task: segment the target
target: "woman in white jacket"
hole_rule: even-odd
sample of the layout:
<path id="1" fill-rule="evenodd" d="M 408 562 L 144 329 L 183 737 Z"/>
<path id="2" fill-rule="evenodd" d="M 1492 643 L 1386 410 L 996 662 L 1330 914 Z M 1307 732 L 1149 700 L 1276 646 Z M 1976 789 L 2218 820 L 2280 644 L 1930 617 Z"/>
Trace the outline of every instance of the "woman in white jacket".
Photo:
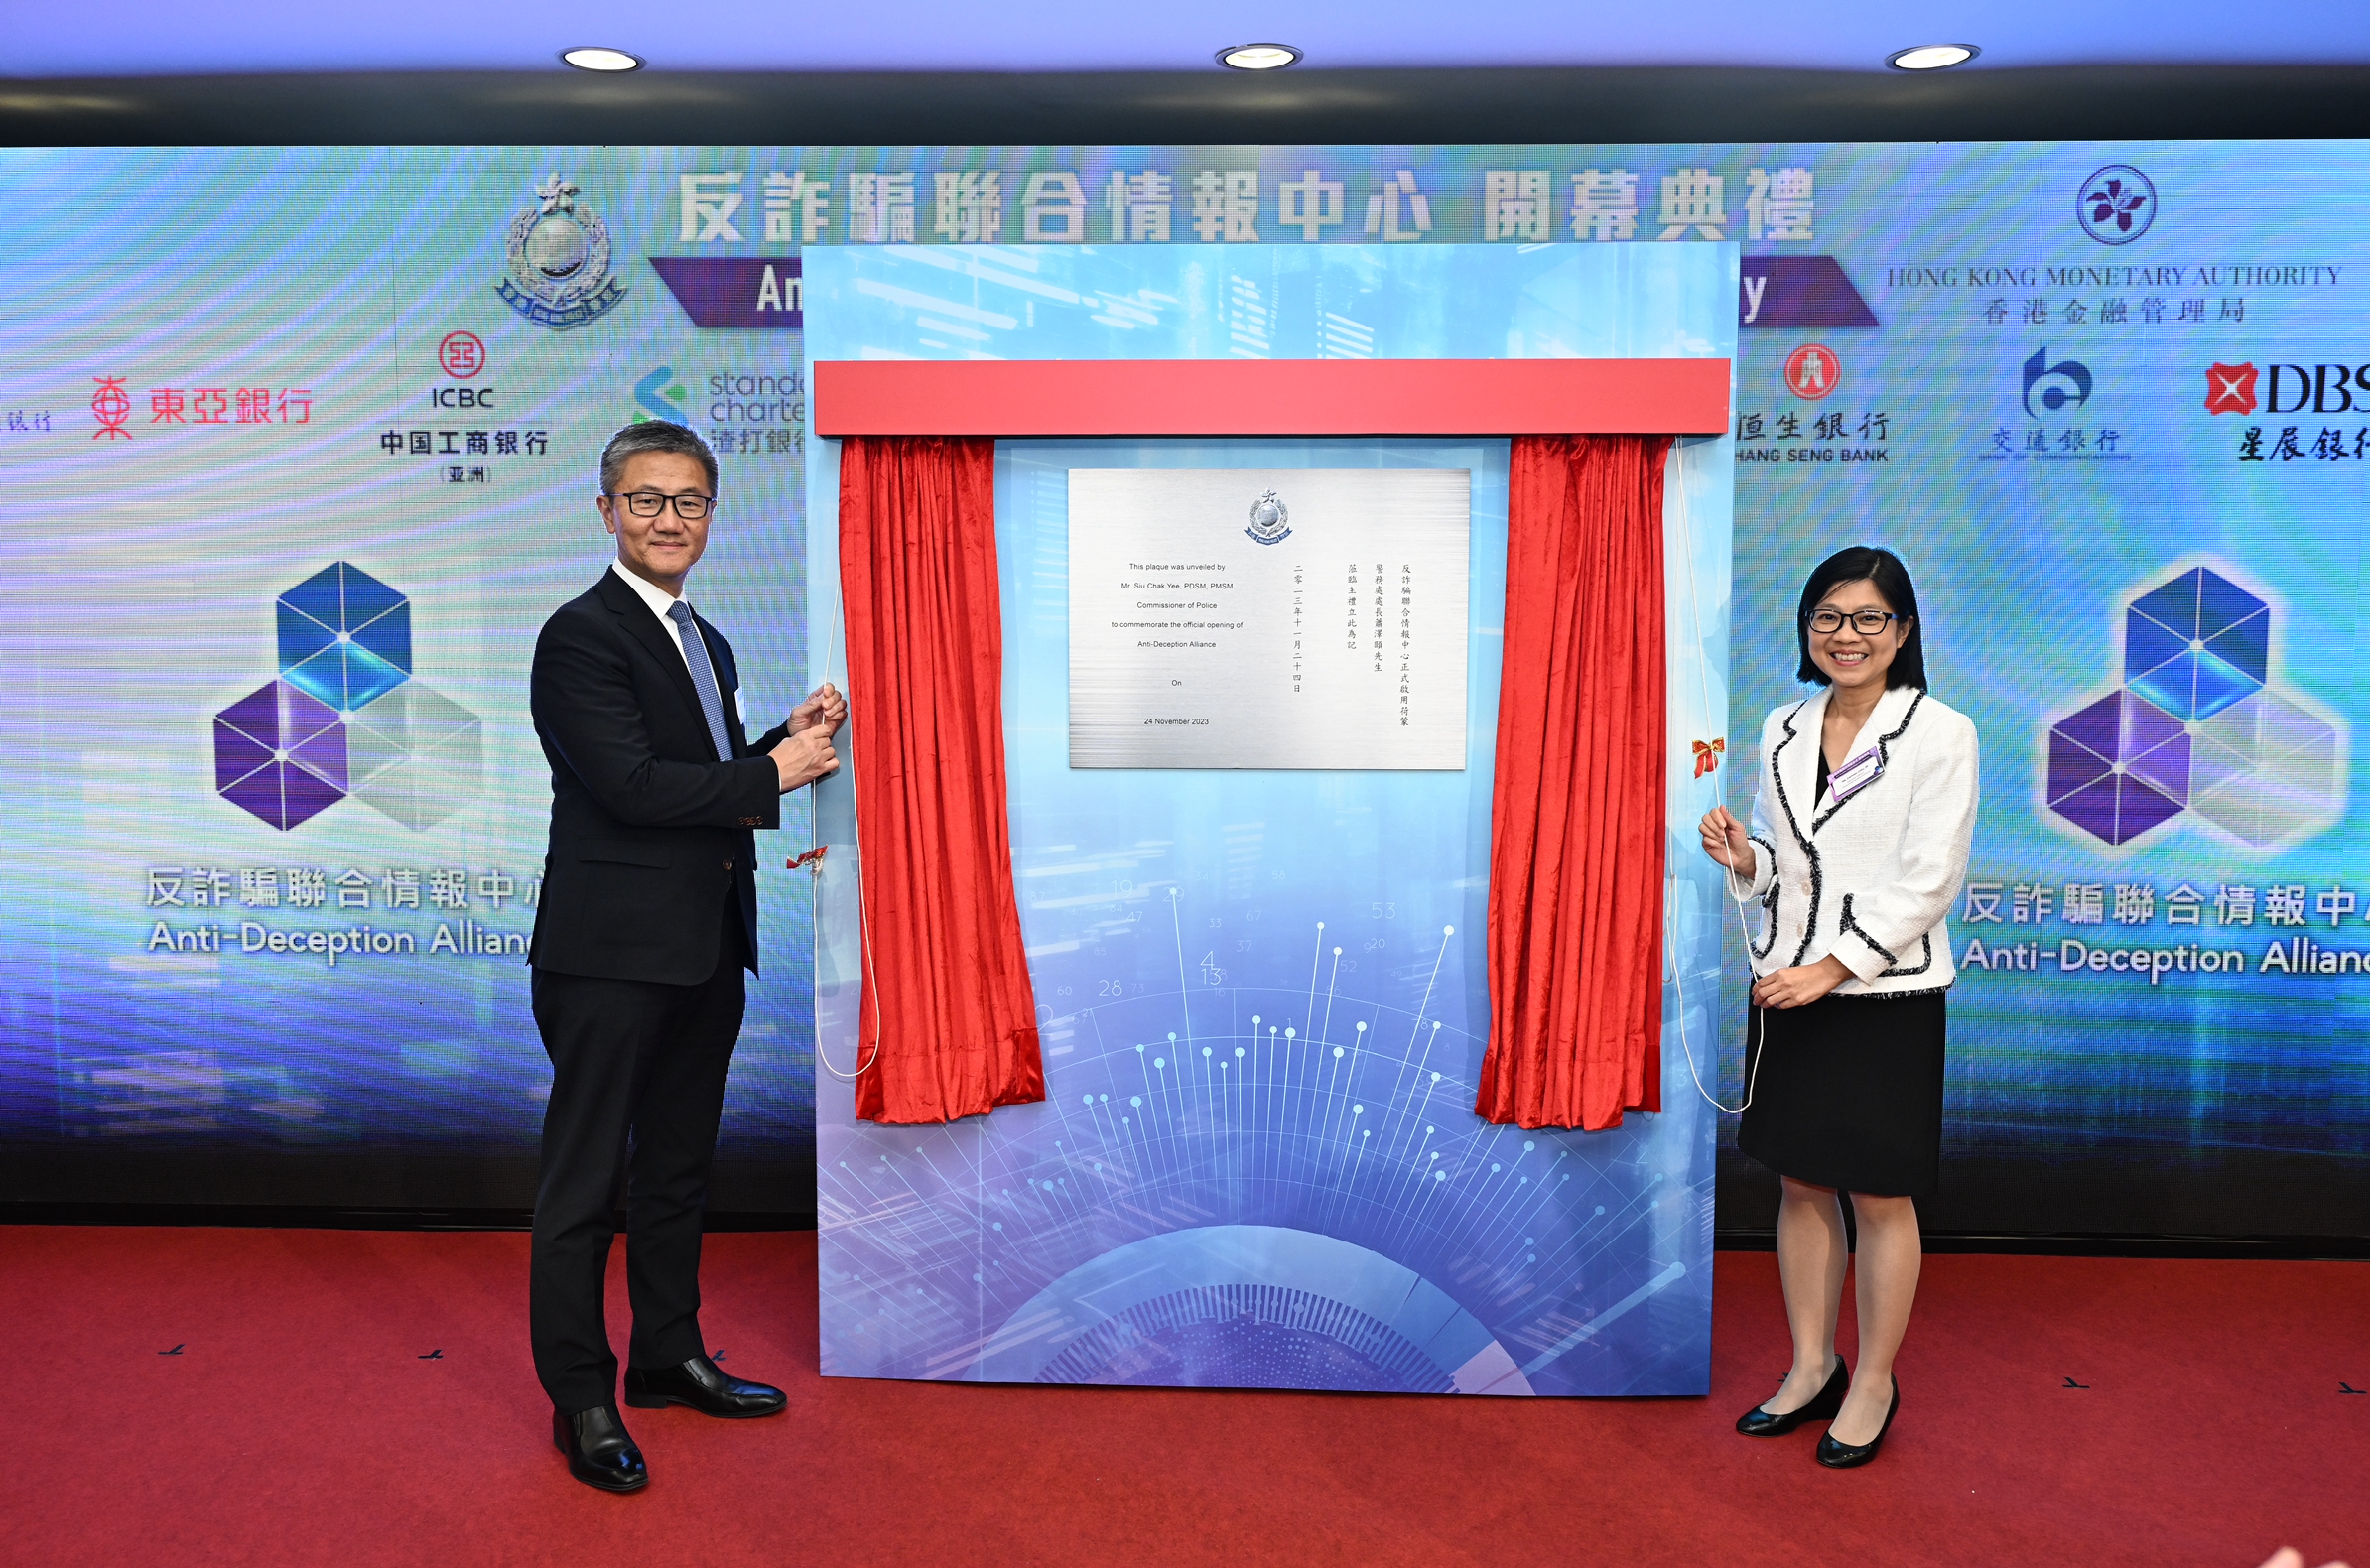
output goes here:
<path id="1" fill-rule="evenodd" d="M 1908 569 L 1889 551 L 1861 546 L 1834 554 L 1813 572 L 1799 601 L 1799 679 L 1826 689 L 1774 711 L 1764 725 L 1761 770 L 1751 830 L 1717 807 L 1699 825 L 1706 855 L 1728 868 L 1737 892 L 1763 904 L 1748 1024 L 1747 1103 L 1737 1146 L 1782 1177 L 1777 1243 L 1795 1359 L 1781 1389 L 1737 1423 L 1748 1436 L 1780 1436 L 1811 1420 L 1829 1420 L 1815 1457 L 1842 1469 L 1874 1460 L 1901 1400 L 1892 1366 L 1909 1316 L 1922 1256 L 1915 1202 L 1934 1193 L 1939 1173 L 1947 989 L 1955 975 L 1946 917 L 1963 883 L 1977 805 L 1978 742 L 1972 722 L 1927 694 L 1917 607 Z M 1858 1380 L 1833 1349 L 1848 1252 L 1838 1194 L 1849 1193 L 1858 1225 Z"/>

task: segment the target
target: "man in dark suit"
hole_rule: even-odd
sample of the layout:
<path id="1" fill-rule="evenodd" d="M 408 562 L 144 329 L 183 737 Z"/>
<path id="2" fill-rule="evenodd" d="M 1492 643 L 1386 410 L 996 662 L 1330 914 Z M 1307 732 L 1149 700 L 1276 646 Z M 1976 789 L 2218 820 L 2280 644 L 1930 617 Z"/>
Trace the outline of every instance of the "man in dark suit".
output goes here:
<path id="1" fill-rule="evenodd" d="M 594 587 L 554 613 L 541 630 L 532 668 L 532 715 L 552 771 L 554 799 L 546 872 L 531 952 L 533 1011 L 556 1074 L 544 1125 L 530 1279 L 531 1336 L 538 1374 L 554 1404 L 554 1436 L 577 1479 L 610 1492 L 645 1486 L 648 1469 L 615 1409 L 616 1364 L 603 1317 L 603 1284 L 620 1171 L 627 1177 L 628 1289 L 634 1319 L 624 1385 L 629 1406 L 682 1404 L 716 1417 L 767 1416 L 786 1406 L 781 1390 L 724 1375 L 707 1355 L 696 1316 L 706 1183 L 744 1003 L 744 972 L 758 969 L 753 829 L 779 827 L 781 795 L 838 767 L 831 741 L 846 706 L 828 683 L 752 745 L 743 732 L 732 647 L 682 598 L 686 578 L 706 547 L 718 489 L 715 457 L 694 431 L 648 421 L 618 431 L 602 454 L 599 513 L 616 542 L 615 560 Z"/>

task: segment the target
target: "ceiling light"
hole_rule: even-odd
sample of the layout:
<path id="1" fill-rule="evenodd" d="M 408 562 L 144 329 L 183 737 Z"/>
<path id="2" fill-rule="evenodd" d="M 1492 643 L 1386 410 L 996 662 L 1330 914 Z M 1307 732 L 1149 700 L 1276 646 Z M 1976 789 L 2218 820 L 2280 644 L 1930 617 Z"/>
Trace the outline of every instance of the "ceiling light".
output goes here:
<path id="1" fill-rule="evenodd" d="M 1916 71 L 1940 69 L 1964 64 L 1980 54 L 1979 47 L 1963 44 L 1934 44 L 1902 49 L 1887 58 L 1887 64 L 1894 68 Z"/>
<path id="2" fill-rule="evenodd" d="M 1258 71 L 1282 68 L 1298 63 L 1302 58 L 1302 52 L 1293 46 L 1271 43 L 1254 43 L 1227 48 L 1219 52 L 1216 58 L 1221 65 L 1238 69 Z"/>
<path id="3" fill-rule="evenodd" d="M 642 67 L 645 62 L 636 56 L 618 50 L 602 47 L 581 47 L 562 51 L 559 58 L 567 65 L 585 70 L 607 72 L 631 71 Z"/>

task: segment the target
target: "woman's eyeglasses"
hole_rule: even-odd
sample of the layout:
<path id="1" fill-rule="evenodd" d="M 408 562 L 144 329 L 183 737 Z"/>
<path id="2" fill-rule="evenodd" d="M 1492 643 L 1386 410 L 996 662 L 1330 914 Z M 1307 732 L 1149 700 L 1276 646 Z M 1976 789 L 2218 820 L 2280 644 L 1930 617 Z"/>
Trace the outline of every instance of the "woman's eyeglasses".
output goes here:
<path id="1" fill-rule="evenodd" d="M 1889 623 L 1900 618 L 1896 613 L 1866 609 L 1848 614 L 1829 608 L 1814 610 L 1807 618 L 1808 629 L 1824 636 L 1840 631 L 1848 620 L 1855 630 L 1870 637 L 1881 634 Z"/>

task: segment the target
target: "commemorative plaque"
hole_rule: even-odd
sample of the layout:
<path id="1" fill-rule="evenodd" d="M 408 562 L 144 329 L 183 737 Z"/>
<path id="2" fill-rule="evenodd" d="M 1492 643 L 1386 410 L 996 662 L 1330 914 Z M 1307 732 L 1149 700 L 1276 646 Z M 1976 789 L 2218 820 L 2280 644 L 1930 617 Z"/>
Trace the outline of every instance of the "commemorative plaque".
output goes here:
<path id="1" fill-rule="evenodd" d="M 1071 764 L 1076 767 L 1192 768 L 1460 769 L 1465 765 L 1471 478 L 1465 469 L 1072 469 L 1069 484 Z"/>

